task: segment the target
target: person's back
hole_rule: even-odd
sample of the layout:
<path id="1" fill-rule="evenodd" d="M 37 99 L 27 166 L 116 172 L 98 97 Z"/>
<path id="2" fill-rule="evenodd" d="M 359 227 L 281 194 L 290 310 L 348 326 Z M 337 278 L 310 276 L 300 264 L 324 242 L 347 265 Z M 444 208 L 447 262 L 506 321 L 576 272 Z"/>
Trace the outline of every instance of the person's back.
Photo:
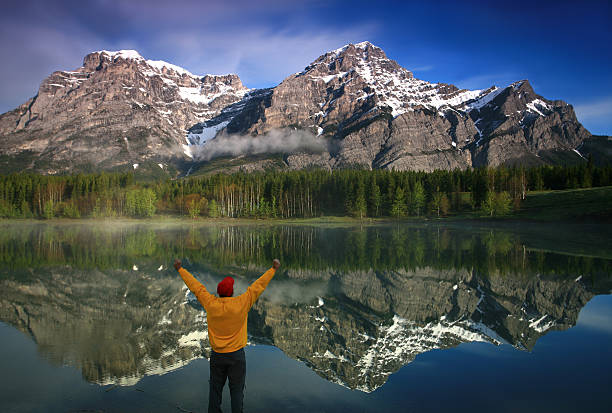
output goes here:
<path id="1" fill-rule="evenodd" d="M 233 278 L 227 277 L 219 283 L 217 290 L 219 297 L 209 293 L 204 286 L 195 279 L 188 271 L 182 268 L 180 260 L 175 260 L 174 266 L 187 286 L 194 294 L 207 313 L 208 335 L 212 350 L 210 365 L 210 379 L 209 412 L 220 412 L 222 390 L 226 380 L 229 376 L 229 381 L 233 412 L 241 412 L 246 370 L 246 361 L 243 348 L 247 345 L 247 331 L 248 313 L 255 302 L 263 292 L 279 267 L 281 262 L 275 259 L 271 268 L 260 277 L 241 295 L 233 298 Z"/>

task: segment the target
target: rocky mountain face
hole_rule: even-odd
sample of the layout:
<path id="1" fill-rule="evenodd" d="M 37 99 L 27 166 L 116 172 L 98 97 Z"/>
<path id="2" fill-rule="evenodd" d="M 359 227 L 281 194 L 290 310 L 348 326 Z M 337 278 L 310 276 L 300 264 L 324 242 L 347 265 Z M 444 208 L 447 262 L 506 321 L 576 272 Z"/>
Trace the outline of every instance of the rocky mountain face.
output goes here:
<path id="1" fill-rule="evenodd" d="M 381 49 L 367 42 L 345 46 L 323 55 L 300 72 L 290 76 L 272 89 L 248 90 L 236 75 L 199 77 L 169 63 L 146 60 L 134 51 L 96 52 L 85 57 L 83 66 L 72 72 L 56 72 L 44 81 L 35 97 L 18 108 L 0 116 L 0 164 L 5 170 L 11 162 L 21 162 L 22 168 L 48 173 L 70 171 L 78 168 L 111 169 L 149 162 L 186 169 L 197 168 L 206 157 L 207 143 L 214 139 L 242 137 L 264 138 L 274 130 L 305 131 L 326 142 L 327 151 L 284 153 L 284 167 L 294 169 L 317 167 L 331 169 L 353 167 L 424 171 L 510 164 L 538 164 L 556 162 L 555 152 L 580 160 L 581 154 L 574 150 L 592 136 L 578 121 L 571 105 L 561 101 L 550 101 L 536 94 L 527 80 L 518 81 L 507 87 L 471 91 L 440 83 L 432 83 L 414 78 L 413 74 L 387 57 Z M 243 170 L 267 168 L 271 164 L 260 159 L 251 161 L 247 158 L 240 163 Z M 250 154 L 246 151 L 232 155 L 239 158 Z"/>
<path id="2" fill-rule="evenodd" d="M 175 164 L 184 157 L 185 130 L 195 124 L 221 113 L 224 108 L 242 98 L 249 91 L 235 75 L 197 77 L 181 68 L 164 62 L 146 60 L 134 51 L 107 52 L 103 51 L 86 55 L 83 66 L 73 71 L 55 72 L 42 83 L 36 96 L 16 109 L 0 117 L 1 154 L 11 156 L 22 156 L 26 161 L 22 168 L 51 174 L 81 169 L 111 169 L 151 161 L 159 164 L 161 169 L 168 164 Z"/>
<path id="3" fill-rule="evenodd" d="M 250 342 L 272 344 L 291 357 L 302 361 L 324 378 L 350 388 L 370 392 L 383 385 L 390 375 L 425 351 L 454 347 L 463 342 L 481 341 L 495 344 L 508 343 L 522 350 L 531 350 L 537 339 L 551 330 L 563 330 L 575 325 L 580 310 L 597 292 L 580 280 L 555 278 L 526 280 L 522 275 L 485 278 L 466 270 L 437 270 L 426 267 L 408 271 L 356 271 L 339 273 L 335 271 L 313 273 L 310 281 L 307 271 L 295 275 L 300 281 L 292 280 L 293 275 L 288 272 L 289 281 L 279 283 L 307 292 L 311 282 L 325 280 L 326 288 L 315 288 L 322 295 L 297 303 L 275 299 L 275 283 L 253 308 L 249 316 Z M 71 364 L 81 369 L 85 380 L 101 384 L 133 385 L 146 375 L 163 374 L 187 364 L 192 359 L 210 355 L 205 314 L 177 277 L 160 275 L 153 265 L 131 271 L 84 271 L 66 267 L 38 271 L 21 279 L 3 279 L 0 283 L 3 293 L 0 299 L 0 320 L 16 327 L 35 339 L 41 353 L 58 364 Z"/>
<path id="4" fill-rule="evenodd" d="M 276 128 L 294 127 L 311 129 L 313 133 L 330 139 L 336 144 L 334 150 L 318 155 L 288 155 L 285 160 L 290 168 L 314 166 L 337 168 L 355 165 L 366 168 L 384 168 L 402 170 L 425 170 L 462 168 L 487 165 L 492 166 L 515 163 L 542 163 L 537 158 L 542 151 L 571 151 L 591 135 L 577 122 L 572 106 L 560 101 L 548 101 L 535 93 L 526 79 L 502 89 L 496 87 L 475 91 L 461 90 L 452 85 L 431 83 L 413 78 L 413 74 L 388 58 L 380 48 L 365 42 L 355 45 L 351 44 L 322 56 L 302 71 L 287 78 L 259 103 L 257 111 L 250 111 L 233 119 L 227 127 L 227 133 L 260 135 Z"/>
<path id="5" fill-rule="evenodd" d="M 67 266 L 49 270 L 37 271 L 30 283 L 4 279 L 0 283 L 4 291 L 0 302 L 0 320 L 10 324 L 32 337 L 42 355 L 58 365 L 71 365 L 80 369 L 86 381 L 102 384 L 133 385 L 146 375 L 163 374 L 184 366 L 190 361 L 203 355 L 199 347 L 200 341 L 208 341 L 204 313 L 195 310 L 186 304 L 182 282 L 176 278 L 154 279 L 149 275 L 157 271 L 111 272 L 75 270 Z"/>
<path id="6" fill-rule="evenodd" d="M 420 268 L 414 271 L 355 272 L 329 275 L 330 294 L 307 306 L 275 306 L 265 302 L 255 304 L 256 316 L 250 318 L 255 334 L 261 334 L 291 357 L 303 361 L 324 378 L 350 388 L 370 392 L 383 385 L 392 374 L 424 352 L 455 347 L 461 343 L 478 341 L 496 344 L 509 344 L 521 350 L 532 350 L 538 338 L 552 330 L 564 330 L 575 325 L 580 310 L 594 295 L 584 285 L 571 279 L 566 281 L 534 279 L 526 283 L 522 277 L 483 278 L 469 271 L 441 271 L 428 268 Z"/>

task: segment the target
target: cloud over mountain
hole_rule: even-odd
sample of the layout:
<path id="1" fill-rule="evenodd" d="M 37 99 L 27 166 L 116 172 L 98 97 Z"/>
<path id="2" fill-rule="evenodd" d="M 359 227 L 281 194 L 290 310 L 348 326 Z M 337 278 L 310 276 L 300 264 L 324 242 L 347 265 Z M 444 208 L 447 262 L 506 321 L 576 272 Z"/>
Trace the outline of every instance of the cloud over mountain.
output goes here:
<path id="1" fill-rule="evenodd" d="M 252 155 L 268 153 L 283 153 L 287 154 L 291 153 L 300 152 L 319 153 L 330 150 L 331 145 L 327 139 L 317 137 L 308 131 L 301 130 L 280 129 L 273 130 L 264 135 L 255 137 L 242 135 L 223 135 L 208 141 L 194 153 L 196 159 L 206 161 L 223 156 L 229 156 Z"/>

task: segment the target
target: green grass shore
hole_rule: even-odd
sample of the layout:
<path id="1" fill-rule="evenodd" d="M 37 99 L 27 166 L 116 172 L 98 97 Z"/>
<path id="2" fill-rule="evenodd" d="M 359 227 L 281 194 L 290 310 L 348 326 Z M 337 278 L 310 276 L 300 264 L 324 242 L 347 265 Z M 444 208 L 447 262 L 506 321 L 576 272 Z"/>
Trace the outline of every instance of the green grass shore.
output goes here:
<path id="1" fill-rule="evenodd" d="M 599 219 L 605 221 L 612 222 L 612 187 L 601 187 L 599 188 L 577 189 L 570 190 L 533 192 L 529 194 L 519 210 L 514 213 L 513 217 L 525 219 L 530 219 L 551 221 L 571 218 L 574 219 Z"/>

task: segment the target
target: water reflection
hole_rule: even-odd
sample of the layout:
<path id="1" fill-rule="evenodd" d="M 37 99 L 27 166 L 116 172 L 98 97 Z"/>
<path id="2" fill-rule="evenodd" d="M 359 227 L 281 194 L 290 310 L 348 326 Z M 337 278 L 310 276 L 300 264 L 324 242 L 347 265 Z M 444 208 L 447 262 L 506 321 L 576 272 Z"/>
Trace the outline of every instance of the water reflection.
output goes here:
<path id="1" fill-rule="evenodd" d="M 202 282 L 213 287 L 228 271 L 237 277 L 236 290 L 242 290 L 265 269 L 273 257 L 280 256 L 284 266 L 249 316 L 250 343 L 273 344 L 291 357 L 300 360 L 329 381 L 369 392 L 383 385 L 391 374 L 427 350 L 453 347 L 463 342 L 482 341 L 498 344 L 506 343 L 523 350 L 531 350 L 539 337 L 551 330 L 563 330 L 575 325 L 580 309 L 596 294 L 609 293 L 612 283 L 608 251 L 592 247 L 588 257 L 579 250 L 561 254 L 527 232 L 482 228 L 396 225 L 349 228 L 331 228 L 296 226 L 225 226 L 85 225 L 3 224 L 0 233 L 0 319 L 33 336 L 41 353 L 57 364 L 79 366 L 85 379 L 94 383 L 132 385 L 146 375 L 170 372 L 209 352 L 205 315 L 169 265 L 173 257 L 182 257 Z"/>

